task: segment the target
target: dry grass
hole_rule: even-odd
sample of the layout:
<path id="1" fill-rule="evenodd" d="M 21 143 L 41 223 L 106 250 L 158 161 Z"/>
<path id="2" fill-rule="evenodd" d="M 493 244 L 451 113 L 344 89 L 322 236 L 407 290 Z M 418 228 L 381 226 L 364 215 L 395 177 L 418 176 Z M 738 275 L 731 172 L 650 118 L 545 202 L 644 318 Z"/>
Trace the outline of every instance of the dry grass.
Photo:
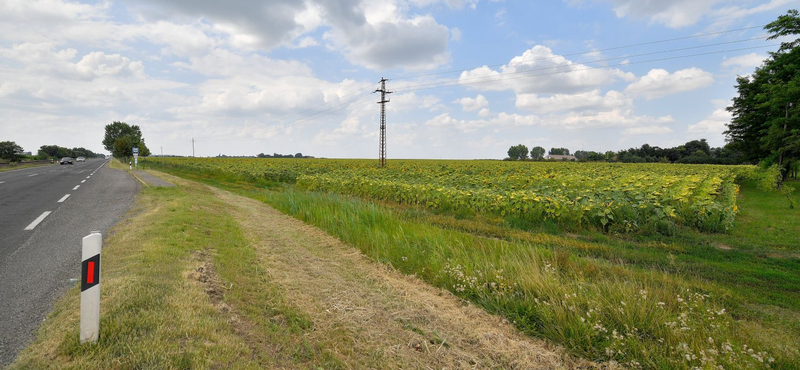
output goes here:
<path id="1" fill-rule="evenodd" d="M 371 261 L 352 248 L 318 229 L 285 215 L 262 203 L 215 188 L 208 187 L 230 207 L 232 214 L 256 251 L 260 263 L 272 283 L 280 287 L 285 302 L 297 308 L 313 322 L 314 330 L 307 335 L 308 340 L 328 350 L 348 367 L 433 368 L 563 368 L 590 367 L 588 363 L 572 358 L 555 346 L 522 335 L 504 320 L 423 282 Z M 185 182 L 177 178 L 169 178 L 173 183 Z"/>
<path id="2" fill-rule="evenodd" d="M 95 345 L 78 344 L 79 289 L 73 288 L 58 302 L 34 341 L 9 368 L 15 369 L 66 368 L 83 369 L 132 368 L 186 369 L 255 368 L 507 368 L 541 369 L 595 367 L 591 364 L 574 358 L 556 346 L 523 335 L 504 321 L 442 290 L 363 257 L 357 250 L 318 230 L 254 200 L 170 176 L 179 188 L 146 188 L 127 217 L 104 242 L 101 338 Z"/>

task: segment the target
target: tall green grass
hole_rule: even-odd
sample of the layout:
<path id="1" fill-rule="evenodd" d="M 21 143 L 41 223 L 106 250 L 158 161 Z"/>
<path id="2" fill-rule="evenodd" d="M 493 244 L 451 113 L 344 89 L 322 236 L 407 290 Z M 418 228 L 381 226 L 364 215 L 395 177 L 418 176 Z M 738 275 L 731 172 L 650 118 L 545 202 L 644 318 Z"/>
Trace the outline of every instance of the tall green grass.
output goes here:
<path id="1" fill-rule="evenodd" d="M 290 187 L 274 191 L 248 186 L 240 179 L 221 179 L 197 173 L 181 173 L 266 202 L 286 213 L 319 227 L 360 249 L 365 255 L 452 292 L 506 318 L 523 331 L 531 335 L 548 339 L 587 359 L 618 362 L 631 367 L 656 368 L 713 368 L 721 365 L 727 368 L 798 368 L 800 356 L 788 329 L 764 328 L 757 317 L 732 317 L 730 307 L 743 304 L 716 284 L 687 280 L 679 275 L 627 265 L 620 261 L 612 262 L 573 255 L 566 250 L 549 243 L 487 238 L 399 216 L 396 210 L 356 198 L 331 194 L 295 191 Z"/>
<path id="2" fill-rule="evenodd" d="M 614 361 L 633 367 L 656 368 L 690 368 L 694 367 L 759 368 L 763 367 L 792 368 L 797 359 L 792 353 L 768 353 L 731 317 L 712 287 L 694 287 L 673 275 L 656 272 L 646 272 L 602 261 L 575 257 L 564 251 L 530 243 L 516 243 L 484 238 L 423 224 L 401 221 L 390 211 L 374 204 L 349 197 L 287 190 L 282 192 L 263 192 L 260 198 L 282 211 L 321 228 L 358 248 L 371 258 L 389 264 L 406 273 L 416 275 L 434 285 L 444 288 L 493 312 L 503 315 L 524 332 L 562 344 L 572 352 L 592 360 Z"/>

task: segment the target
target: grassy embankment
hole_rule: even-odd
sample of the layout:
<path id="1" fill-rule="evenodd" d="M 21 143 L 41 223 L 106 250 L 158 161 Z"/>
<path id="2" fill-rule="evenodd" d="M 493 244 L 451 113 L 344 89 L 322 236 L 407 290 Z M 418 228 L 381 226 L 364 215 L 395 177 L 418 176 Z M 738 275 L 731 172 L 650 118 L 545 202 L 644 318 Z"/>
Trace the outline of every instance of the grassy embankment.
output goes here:
<path id="1" fill-rule="evenodd" d="M 384 203 L 379 204 L 343 196 L 296 191 L 292 186 L 240 178 L 222 173 L 186 173 L 170 168 L 169 172 L 209 183 L 268 203 L 285 212 L 321 228 L 355 246 L 370 257 L 449 290 L 513 321 L 524 332 L 560 343 L 574 353 L 593 360 L 612 360 L 652 368 L 680 368 L 724 363 L 732 367 L 760 366 L 774 358 L 774 368 L 796 368 L 800 358 L 797 347 L 800 334 L 797 282 L 799 268 L 797 258 L 797 224 L 790 221 L 797 214 L 782 210 L 780 196 L 745 186 L 740 204 L 742 212 L 731 234 L 704 234 L 680 228 L 670 237 L 640 234 L 624 237 L 572 230 L 566 235 L 554 225 L 534 226 L 507 219 L 485 219 L 478 215 L 462 217 Z M 773 228 L 783 228 L 786 234 L 776 236 Z"/>
<path id="2" fill-rule="evenodd" d="M 337 360 L 327 355 L 326 351 L 306 342 L 303 334 L 314 329 L 309 320 L 293 308 L 284 304 L 281 296 L 260 271 L 255 253 L 228 211 L 228 206 L 210 192 L 198 186 L 191 188 L 149 188 L 143 190 L 130 217 L 119 224 L 106 239 L 103 254 L 103 275 L 100 341 L 93 345 L 80 345 L 78 338 L 79 287 L 74 287 L 57 303 L 40 330 L 34 343 L 20 354 L 10 369 L 74 368 L 79 369 L 151 368 L 156 369 L 308 367 L 338 367 Z M 242 335 L 243 325 L 247 325 L 255 336 Z M 269 343 L 270 351 L 260 350 L 257 343 Z"/>
<path id="3" fill-rule="evenodd" d="M 251 199 L 172 177 L 178 188 L 144 188 L 128 218 L 119 224 L 106 239 L 103 254 L 103 274 L 100 342 L 82 345 L 78 343 L 79 288 L 73 288 L 56 305 L 33 342 L 9 368 L 16 369 L 102 369 L 127 368 L 180 369 L 345 368 L 570 368 L 588 365 L 552 345 L 523 336 L 506 322 L 435 288 L 369 260 L 327 234 Z"/>

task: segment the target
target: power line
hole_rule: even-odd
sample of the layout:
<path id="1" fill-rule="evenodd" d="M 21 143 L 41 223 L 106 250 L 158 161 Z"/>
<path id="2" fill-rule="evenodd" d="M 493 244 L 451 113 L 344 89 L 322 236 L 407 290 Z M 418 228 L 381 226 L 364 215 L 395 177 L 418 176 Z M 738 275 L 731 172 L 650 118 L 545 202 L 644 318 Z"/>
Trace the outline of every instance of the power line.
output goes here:
<path id="1" fill-rule="evenodd" d="M 324 110 L 320 111 L 308 116 L 299 118 L 295 120 L 287 122 L 282 122 L 279 124 L 294 124 L 307 121 L 313 118 L 318 116 L 332 114 L 340 111 L 346 109 L 353 104 L 371 99 L 371 93 L 367 93 L 350 100 L 344 102 L 328 108 Z"/>
<path id="2" fill-rule="evenodd" d="M 385 167 L 386 161 L 386 117 L 385 106 L 389 101 L 386 97 L 387 94 L 391 94 L 394 92 L 387 91 L 386 86 L 386 79 L 382 78 L 380 81 L 381 88 L 374 91 L 375 92 L 381 92 L 381 100 L 377 103 L 381 105 L 380 118 L 380 134 L 379 157 L 379 161 L 380 167 Z"/>
<path id="3" fill-rule="evenodd" d="M 589 54 L 606 51 L 623 49 L 640 46 L 650 45 L 669 42 L 716 35 L 758 28 L 762 28 L 766 25 L 761 25 L 728 30 L 680 37 L 675 38 L 658 40 L 639 43 L 619 46 L 593 50 L 589 51 L 564 54 L 542 58 L 526 60 L 522 60 L 521 62 L 529 62 L 552 59 L 554 58 Z M 467 71 L 482 67 L 495 67 L 509 64 L 507 63 L 499 63 L 501 64 L 485 65 L 470 68 L 453 70 L 412 75 L 401 76 L 392 78 L 389 80 L 396 80 L 409 79 L 413 78 L 439 75 Z"/>
<path id="4" fill-rule="evenodd" d="M 569 56 L 584 55 L 599 52 L 670 42 L 716 35 L 759 28 L 763 28 L 763 25 L 720 31 L 672 38 L 606 48 L 560 55 L 555 55 L 550 57 L 522 60 L 519 62 L 531 62 Z M 289 120 L 290 118 L 303 115 L 333 103 L 333 101 L 325 102 L 315 106 L 303 110 L 280 119 L 279 124 L 291 124 L 306 120 L 321 115 L 329 111 L 336 112 L 342 110 L 335 108 L 349 104 L 357 100 L 357 98 L 313 113 L 307 116 L 293 120 Z M 473 68 L 420 74 L 395 77 L 387 80 L 397 80 L 408 79 L 417 77 L 432 76 L 467 71 L 477 68 L 484 67 L 498 67 L 509 63 L 501 63 L 503 64 L 485 65 Z M 676 51 L 692 49 L 764 39 L 761 37 L 757 38 L 738 40 L 685 48 L 674 49 L 670 51 Z M 611 60 L 670 52 L 668 51 L 657 52 L 619 57 L 586 62 L 577 64 L 593 63 Z M 340 96 L 339 101 L 343 98 L 371 88 L 375 86 L 374 83 Z"/>
<path id="5" fill-rule="evenodd" d="M 542 76 L 605 68 L 652 62 L 678 59 L 731 52 L 778 46 L 779 44 L 767 45 L 709 52 L 661 58 L 608 65 L 583 68 L 566 71 L 557 71 L 546 73 L 513 77 L 506 77 L 512 75 L 529 73 L 533 71 L 537 71 L 537 69 L 504 73 L 489 77 L 477 77 L 466 79 L 456 80 L 452 82 L 443 82 L 413 85 L 398 89 L 398 92 L 406 92 L 457 86 L 509 80 Z M 586 65 L 581 62 L 572 65 Z M 547 69 L 559 68 L 563 66 L 545 68 Z M 463 82 L 465 81 L 476 81 L 474 82 Z"/>
<path id="6" fill-rule="evenodd" d="M 282 118 L 280 124 L 292 117 L 303 114 L 321 107 L 326 105 L 332 103 L 332 101 L 328 101 L 315 106 Z M 376 85 L 373 83 L 357 90 L 347 93 L 343 95 L 339 96 L 340 102 L 342 98 L 346 97 L 364 90 L 370 89 Z"/>

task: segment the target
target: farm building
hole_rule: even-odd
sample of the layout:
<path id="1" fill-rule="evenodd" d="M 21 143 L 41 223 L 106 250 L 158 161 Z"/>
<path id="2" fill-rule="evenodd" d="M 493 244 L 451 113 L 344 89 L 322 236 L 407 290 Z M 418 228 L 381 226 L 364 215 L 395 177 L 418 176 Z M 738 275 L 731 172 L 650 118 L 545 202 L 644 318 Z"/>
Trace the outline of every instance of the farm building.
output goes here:
<path id="1" fill-rule="evenodd" d="M 576 157 L 572 155 L 548 155 L 544 157 L 546 158 L 545 159 L 551 160 L 562 161 L 577 161 Z"/>

